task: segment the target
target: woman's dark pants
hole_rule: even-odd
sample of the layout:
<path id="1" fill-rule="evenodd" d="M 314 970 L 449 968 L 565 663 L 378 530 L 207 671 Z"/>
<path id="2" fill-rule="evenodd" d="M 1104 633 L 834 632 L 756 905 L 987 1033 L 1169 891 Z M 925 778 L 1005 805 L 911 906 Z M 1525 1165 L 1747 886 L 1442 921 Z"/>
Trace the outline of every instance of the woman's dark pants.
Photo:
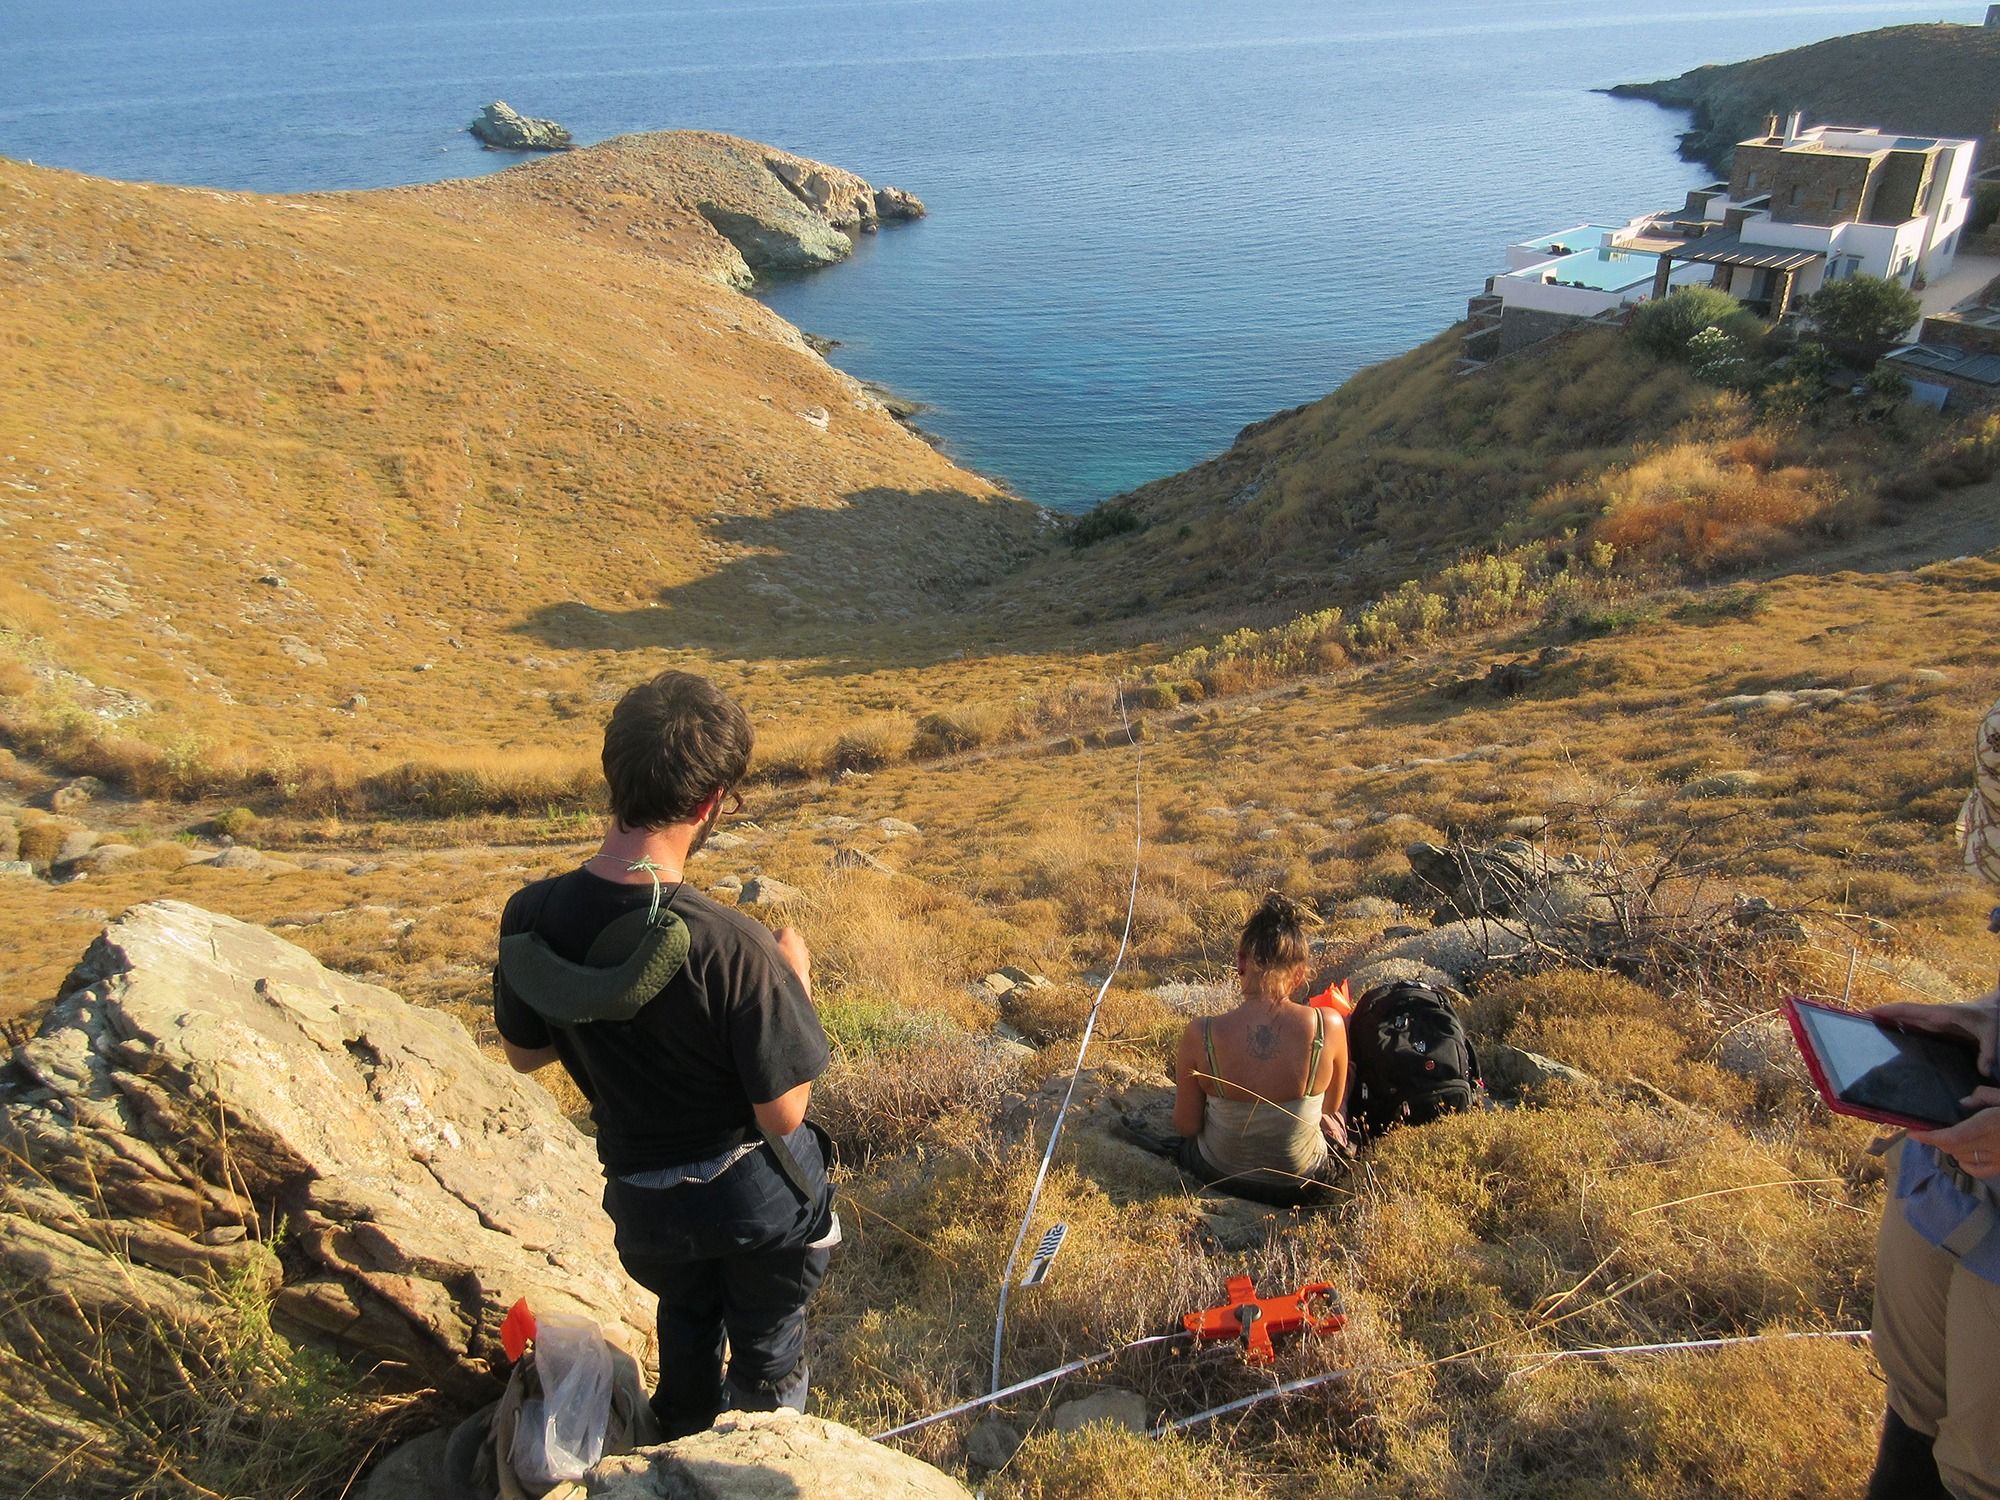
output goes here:
<path id="1" fill-rule="evenodd" d="M 618 1253 L 629 1275 L 657 1296 L 660 1380 L 651 1404 L 668 1440 L 707 1429 L 722 1410 L 804 1409 L 809 1377 L 804 1354 L 806 1302 L 825 1274 L 830 1252 L 806 1248 L 830 1228 L 832 1199 L 819 1149 L 810 1132 L 802 1129 L 787 1140 L 805 1173 L 820 1189 L 813 1203 L 804 1202 L 764 1148 L 745 1157 L 713 1182 L 647 1190 L 611 1179 L 604 1200 L 615 1227 Z"/>

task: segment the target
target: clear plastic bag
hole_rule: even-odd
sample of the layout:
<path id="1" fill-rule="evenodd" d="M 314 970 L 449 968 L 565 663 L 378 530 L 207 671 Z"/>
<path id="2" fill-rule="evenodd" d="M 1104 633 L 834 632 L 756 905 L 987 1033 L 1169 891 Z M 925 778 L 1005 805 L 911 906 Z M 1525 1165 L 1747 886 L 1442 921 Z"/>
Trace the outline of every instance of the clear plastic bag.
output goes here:
<path id="1" fill-rule="evenodd" d="M 508 1458 L 517 1477 L 537 1493 L 562 1483 L 577 1480 L 602 1456 L 610 1413 L 613 1385 L 612 1353 L 596 1326 L 586 1320 L 558 1315 L 538 1318 L 532 1355 L 541 1393 L 522 1402 Z"/>

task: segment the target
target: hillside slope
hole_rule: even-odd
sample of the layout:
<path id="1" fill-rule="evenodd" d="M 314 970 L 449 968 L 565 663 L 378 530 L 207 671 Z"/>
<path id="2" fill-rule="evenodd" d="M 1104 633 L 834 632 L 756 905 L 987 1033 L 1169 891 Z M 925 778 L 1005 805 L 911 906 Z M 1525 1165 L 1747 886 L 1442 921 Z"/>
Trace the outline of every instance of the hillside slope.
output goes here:
<path id="1" fill-rule="evenodd" d="M 739 687 L 755 678 L 751 657 L 811 661 L 864 648 L 949 653 L 938 624 L 911 625 L 1033 544 L 1038 515 L 922 444 L 782 320 L 735 288 L 749 278 L 743 254 L 710 221 L 728 218 L 741 240 L 813 238 L 828 255 L 847 243 L 765 166 L 780 155 L 724 136 L 632 137 L 475 181 L 395 191 L 282 198 L 115 183 L 0 161 L 0 528 L 11 564 L 0 578 L 0 697 L 31 698 L 39 723 L 132 737 L 152 761 L 304 760 L 322 752 L 364 762 L 452 752 L 526 752 L 568 740 L 567 719 L 602 681 L 681 661 L 711 663 Z"/>
<path id="2" fill-rule="evenodd" d="M 1640 98 L 1692 112 L 1694 128 L 1682 137 L 1681 155 L 1725 176 L 1736 142 L 1762 133 L 1768 113 L 1804 112 L 1809 123 L 1868 125 L 1895 132 L 1979 139 L 1991 136 L 2000 117 L 2000 29 L 1948 24 L 1897 26 L 1843 37 L 1738 63 L 1702 66 L 1670 80 L 1619 85 L 1607 91 L 1616 96 Z"/>

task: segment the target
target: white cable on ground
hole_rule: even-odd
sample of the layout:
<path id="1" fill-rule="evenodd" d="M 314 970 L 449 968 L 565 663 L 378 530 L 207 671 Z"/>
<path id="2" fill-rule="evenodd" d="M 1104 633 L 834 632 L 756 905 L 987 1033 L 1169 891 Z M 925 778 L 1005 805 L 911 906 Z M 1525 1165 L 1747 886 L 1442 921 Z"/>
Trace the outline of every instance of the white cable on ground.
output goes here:
<path id="1" fill-rule="evenodd" d="M 944 1420 L 984 1408 L 1026 1391 L 1050 1384 L 1057 1380 L 1135 1349 L 1184 1341 L 1192 1336 L 1184 1331 L 1176 1333 L 1147 1336 L 1122 1345 L 1071 1361 L 1059 1367 L 1022 1380 L 987 1395 L 975 1398 L 873 1435 L 872 1440 L 881 1441 L 900 1436 Z"/>
<path id="2" fill-rule="evenodd" d="M 1606 1359 L 1634 1355 L 1713 1350 L 1727 1347 L 1792 1340 L 1861 1340 L 1870 1337 L 1868 1330 L 1831 1330 L 1825 1331 L 1790 1332 L 1636 1345 L 1496 1354 L 1495 1358 L 1540 1361 L 1539 1369 L 1561 1360 L 1587 1358 Z M 1186 1417 L 1159 1422 L 1148 1433 L 1155 1438 L 1194 1427 L 1265 1401 L 1333 1383 L 1352 1380 L 1356 1371 L 1336 1370 L 1291 1381 Z"/>
<path id="3" fill-rule="evenodd" d="M 991 1389 L 999 1393 L 1006 1314 L 1015 1266 L 1031 1225 L 1084 1062 L 1102 1004 L 1126 954 L 1133 923 L 1139 879 L 1142 838 L 1142 789 L 1143 751 L 1132 731 L 1121 682 L 1118 686 L 1118 706 L 1129 743 L 1135 750 L 1134 785 L 1134 858 L 1123 934 L 1113 963 L 1094 999 L 1080 1041 L 1076 1065 L 1051 1129 L 1050 1136 L 1000 1284 L 991 1366 Z"/>
<path id="4" fill-rule="evenodd" d="M 1540 1360 L 1543 1366 L 1567 1359 L 1602 1359 L 1626 1355 L 1709 1350 L 1749 1344 L 1790 1340 L 1865 1340 L 1871 1336 L 1869 1330 L 1820 1330 L 1776 1333 L 1652 1344 L 1559 1350 L 1539 1353 L 1519 1353 L 1503 1357 L 1524 1360 Z"/>

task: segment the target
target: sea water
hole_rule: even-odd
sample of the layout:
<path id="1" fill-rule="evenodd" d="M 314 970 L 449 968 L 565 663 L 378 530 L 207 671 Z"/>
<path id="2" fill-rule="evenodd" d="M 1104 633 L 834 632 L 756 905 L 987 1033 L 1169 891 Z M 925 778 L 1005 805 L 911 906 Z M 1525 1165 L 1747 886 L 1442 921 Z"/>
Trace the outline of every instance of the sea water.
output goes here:
<path id="1" fill-rule="evenodd" d="M 930 404 L 921 420 L 961 460 L 1051 507 L 1074 510 L 1220 451 L 1243 424 L 1325 393 L 1362 366 L 1404 350 L 1457 318 L 1512 240 L 1672 204 L 1705 176 L 1673 151 L 1683 116 L 1590 91 L 1895 22 L 1980 19 L 1982 4 L 1727 4 L 1714 0 L 599 0 L 5 0 L 0 5 L 0 154 L 114 177 L 278 191 L 372 187 L 498 170 L 515 158 L 481 150 L 462 127 L 490 99 L 563 122 L 585 143 L 629 131 L 700 126 L 750 136 L 919 193 L 932 217 L 863 239 L 849 265 L 762 289 L 771 306 L 808 331 L 840 340 L 840 365 Z"/>

